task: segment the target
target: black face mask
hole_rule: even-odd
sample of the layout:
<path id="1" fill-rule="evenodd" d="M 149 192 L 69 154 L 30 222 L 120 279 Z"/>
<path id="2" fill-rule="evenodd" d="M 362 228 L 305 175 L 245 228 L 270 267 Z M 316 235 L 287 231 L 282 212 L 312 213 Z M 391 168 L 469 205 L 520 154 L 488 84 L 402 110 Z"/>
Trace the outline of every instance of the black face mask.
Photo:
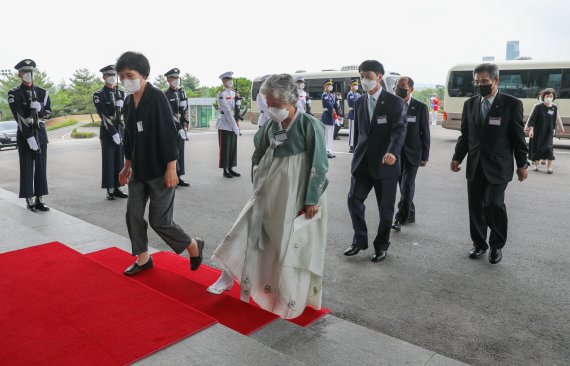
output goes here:
<path id="1" fill-rule="evenodd" d="M 397 88 L 396 91 L 396 95 L 404 99 L 408 96 L 408 90 L 401 88 Z"/>
<path id="2" fill-rule="evenodd" d="M 480 85 L 477 87 L 478 89 L 479 94 L 484 97 L 485 97 L 491 94 L 492 92 L 492 88 L 493 88 L 492 84 L 488 84 L 490 85 Z"/>

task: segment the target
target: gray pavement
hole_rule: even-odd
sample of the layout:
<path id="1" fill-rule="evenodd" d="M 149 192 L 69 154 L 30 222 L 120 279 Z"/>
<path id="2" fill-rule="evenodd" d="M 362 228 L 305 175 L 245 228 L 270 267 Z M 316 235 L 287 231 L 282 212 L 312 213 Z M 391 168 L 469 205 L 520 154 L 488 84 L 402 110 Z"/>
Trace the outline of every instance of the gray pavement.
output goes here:
<path id="1" fill-rule="evenodd" d="M 570 144 L 564 142 L 556 148 L 555 173 L 529 172 L 529 181 L 510 183 L 506 198 L 510 221 L 509 238 L 501 265 L 492 266 L 485 258 L 474 262 L 465 256 L 471 247 L 468 230 L 466 184 L 464 173 L 453 174 L 447 169 L 458 133 L 433 126 L 432 131 L 432 150 L 429 165 L 419 171 L 416 192 L 417 222 L 393 236 L 388 259 L 378 265 L 369 261 L 370 252 L 351 258 L 344 257 L 341 252 L 350 244 L 352 232 L 346 205 L 346 197 L 350 181 L 349 168 L 351 155 L 347 153 L 346 139 L 335 141 L 336 159 L 330 160 L 329 184 L 329 235 L 325 272 L 324 304 L 332 310 L 335 317 L 434 352 L 430 362 L 436 362 L 444 355 L 473 365 L 564 365 L 570 357 L 569 271 L 567 221 L 570 197 L 567 184 L 570 174 Z M 238 147 L 238 169 L 244 176 L 231 180 L 223 179 L 217 165 L 217 135 L 211 132 L 192 133 L 186 148 L 187 166 L 192 187 L 177 190 L 175 220 L 191 234 L 206 238 L 206 256 L 210 255 L 229 229 L 251 193 L 249 174 L 253 131 L 245 130 Z M 44 201 L 58 210 L 119 235 L 117 243 L 127 236 L 124 222 L 125 200 L 107 201 L 100 187 L 100 150 L 98 140 L 62 141 L 53 139 L 48 151 L 48 176 L 51 194 Z M 17 193 L 18 164 L 16 150 L 0 151 L 0 188 Z M 378 223 L 378 214 L 372 194 L 367 202 L 369 227 L 374 231 Z M 153 246 L 161 250 L 168 249 L 153 232 L 150 237 Z M 351 352 L 361 352 L 360 348 L 348 347 Z M 349 331 L 344 339 L 351 339 Z"/>

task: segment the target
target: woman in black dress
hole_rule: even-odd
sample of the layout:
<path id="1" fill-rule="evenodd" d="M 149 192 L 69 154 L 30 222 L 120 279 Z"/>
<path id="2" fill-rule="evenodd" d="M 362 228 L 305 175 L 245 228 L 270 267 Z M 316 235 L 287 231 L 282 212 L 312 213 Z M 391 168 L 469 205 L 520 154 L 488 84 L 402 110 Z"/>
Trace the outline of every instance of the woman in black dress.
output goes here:
<path id="1" fill-rule="evenodd" d="M 554 130 L 558 129 L 564 132 L 560 118 L 558 114 L 558 107 L 552 103 L 556 98 L 556 91 L 550 87 L 540 92 L 540 99 L 543 103 L 535 105 L 528 120 L 530 143 L 530 158 L 533 162 L 533 171 L 538 170 L 539 165 L 539 161 L 543 159 L 547 161 L 547 173 L 551 174 L 553 172 L 552 163 L 555 158 L 553 154 L 553 144 Z"/>

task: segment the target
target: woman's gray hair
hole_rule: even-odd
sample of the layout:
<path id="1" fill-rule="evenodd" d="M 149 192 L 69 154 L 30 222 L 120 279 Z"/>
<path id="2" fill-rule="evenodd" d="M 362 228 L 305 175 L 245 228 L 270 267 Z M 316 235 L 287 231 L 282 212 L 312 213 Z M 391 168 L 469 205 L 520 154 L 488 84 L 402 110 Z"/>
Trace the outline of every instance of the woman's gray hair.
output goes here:
<path id="1" fill-rule="evenodd" d="M 268 77 L 263 83 L 260 89 L 260 93 L 264 96 L 270 95 L 283 103 L 288 104 L 296 104 L 299 97 L 298 90 L 296 85 L 292 76 L 288 74 L 275 74 Z"/>

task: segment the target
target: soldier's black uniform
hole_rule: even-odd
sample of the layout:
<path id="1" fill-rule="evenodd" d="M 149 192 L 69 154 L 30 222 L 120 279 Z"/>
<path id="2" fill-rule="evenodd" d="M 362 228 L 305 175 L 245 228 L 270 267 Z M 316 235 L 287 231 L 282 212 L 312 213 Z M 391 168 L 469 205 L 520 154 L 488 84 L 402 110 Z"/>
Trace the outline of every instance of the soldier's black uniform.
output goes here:
<path id="1" fill-rule="evenodd" d="M 19 198 L 26 198 L 28 208 L 32 211 L 46 211 L 50 210 L 42 201 L 42 196 L 48 195 L 47 172 L 47 152 L 48 138 L 44 122 L 51 117 L 51 104 L 48 91 L 32 84 L 30 75 L 27 83 L 23 81 L 21 85 L 10 90 L 8 94 L 8 102 L 13 115 L 18 124 L 17 139 L 20 168 L 20 181 Z M 15 66 L 23 79 L 29 73 L 33 73 L 36 65 L 34 61 L 27 59 L 22 61 Z M 39 110 L 30 107 L 34 104 L 39 106 Z M 37 112 L 37 124 L 33 119 Z M 31 199 L 36 196 L 35 202 Z"/>
<path id="2" fill-rule="evenodd" d="M 179 177 L 185 175 L 185 171 L 184 148 L 187 137 L 185 129 L 189 123 L 187 98 L 184 90 L 179 87 L 175 89 L 171 87 L 164 91 L 164 92 L 170 104 L 173 114 L 176 127 L 179 133 L 178 141 L 179 147 L 179 157 L 177 161 L 177 174 L 179 178 L 179 186 L 187 186 L 190 185 Z M 180 69 L 174 68 L 163 75 L 167 77 L 179 77 Z"/>

